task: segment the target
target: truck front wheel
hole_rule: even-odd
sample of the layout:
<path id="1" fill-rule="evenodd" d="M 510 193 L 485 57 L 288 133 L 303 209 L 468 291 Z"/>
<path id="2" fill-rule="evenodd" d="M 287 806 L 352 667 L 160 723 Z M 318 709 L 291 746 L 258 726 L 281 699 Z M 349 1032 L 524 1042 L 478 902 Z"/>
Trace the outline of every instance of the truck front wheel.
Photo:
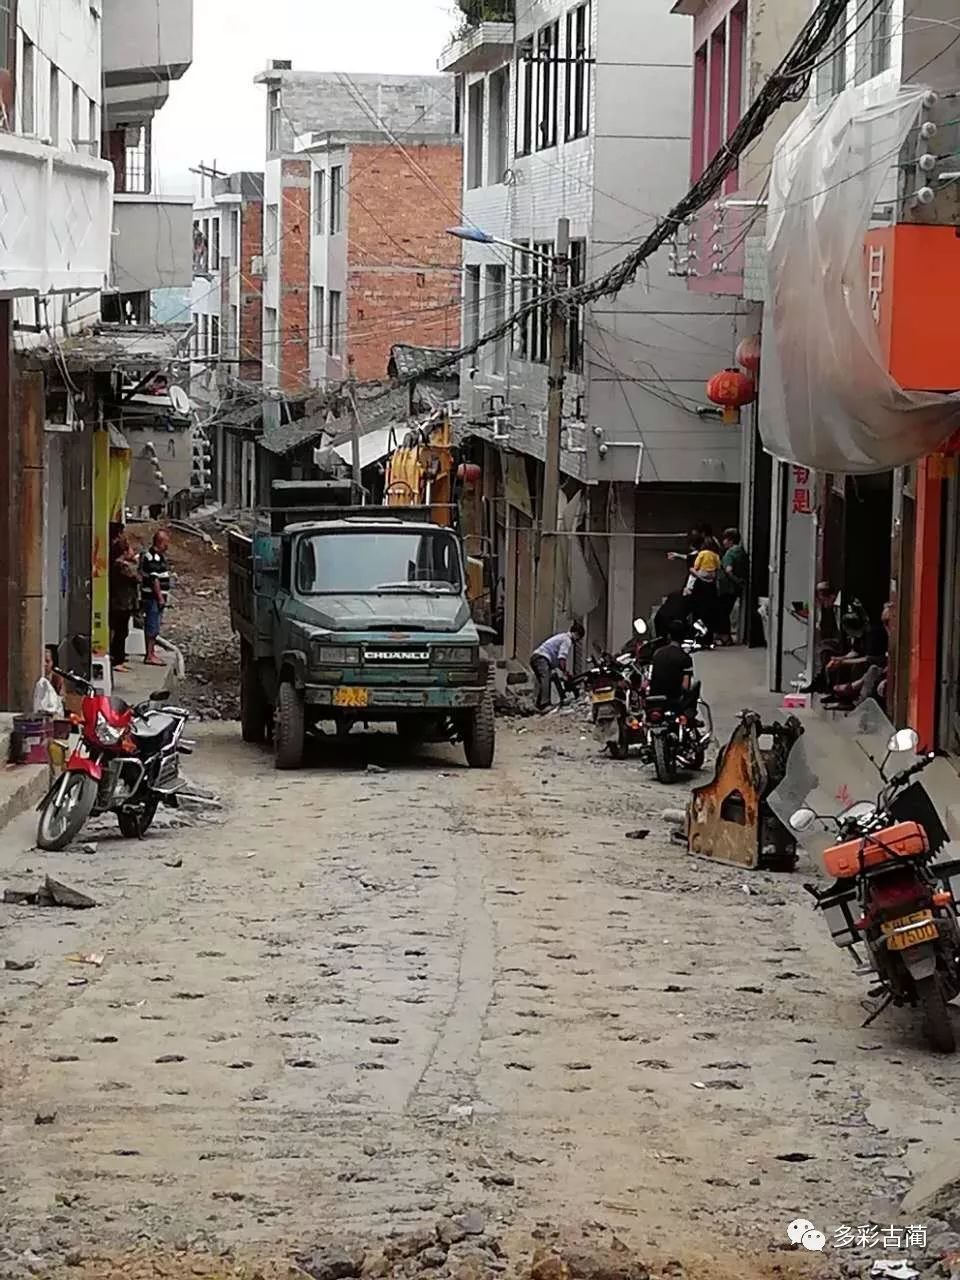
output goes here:
<path id="1" fill-rule="evenodd" d="M 305 734 L 305 715 L 303 698 L 289 680 L 283 680 L 279 687 L 275 717 L 274 736 L 276 769 L 289 770 L 300 768 L 303 762 Z"/>
<path id="2" fill-rule="evenodd" d="M 241 656 L 241 691 L 240 704 L 242 737 L 244 742 L 258 744 L 263 743 L 268 733 L 269 721 L 269 706 L 261 685 L 256 664 L 250 652 L 244 651 Z"/>
<path id="3" fill-rule="evenodd" d="M 472 768 L 488 769 L 492 766 L 495 752 L 495 714 L 492 694 L 488 691 L 484 695 L 479 705 L 470 715 L 465 728 L 464 737 L 464 746 L 467 763 Z"/>

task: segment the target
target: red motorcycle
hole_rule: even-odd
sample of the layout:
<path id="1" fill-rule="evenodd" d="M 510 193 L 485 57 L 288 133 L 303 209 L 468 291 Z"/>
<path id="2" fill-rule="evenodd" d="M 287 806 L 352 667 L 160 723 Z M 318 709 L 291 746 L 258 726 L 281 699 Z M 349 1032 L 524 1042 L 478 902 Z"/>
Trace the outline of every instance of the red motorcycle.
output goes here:
<path id="1" fill-rule="evenodd" d="M 149 701 L 133 708 L 119 697 L 105 695 L 86 680 L 69 673 L 56 672 L 83 692 L 81 736 L 62 773 L 39 806 L 37 846 L 48 851 L 61 850 L 76 838 L 90 817 L 115 811 L 122 835 L 129 838 L 142 838 L 152 824 L 160 803 L 175 805 L 186 784 L 179 773 L 179 754 L 190 754 L 194 744 L 181 737 L 189 714 L 176 706 L 159 709 L 154 703 L 166 699 L 166 693 L 153 694 Z"/>

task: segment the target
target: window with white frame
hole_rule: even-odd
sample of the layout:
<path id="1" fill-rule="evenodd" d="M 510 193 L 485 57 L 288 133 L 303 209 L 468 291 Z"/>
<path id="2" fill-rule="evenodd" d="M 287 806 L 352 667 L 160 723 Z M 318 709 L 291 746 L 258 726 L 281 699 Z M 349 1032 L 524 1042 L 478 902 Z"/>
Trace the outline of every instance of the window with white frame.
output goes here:
<path id="1" fill-rule="evenodd" d="M 210 250 L 210 270 L 218 273 L 221 269 L 220 220 L 219 216 L 214 216 L 211 221 Z"/>
<path id="2" fill-rule="evenodd" d="M 574 306 L 569 309 L 567 340 L 567 367 L 574 372 L 581 372 L 583 368 L 584 342 L 584 307 Z M 575 238 L 570 241 L 569 258 L 569 285 L 574 288 L 584 283 L 586 279 L 586 240 L 582 238 Z"/>
<path id="3" fill-rule="evenodd" d="M 514 148 L 516 156 L 524 156 L 530 154 L 533 148 L 534 117 L 536 98 L 536 84 L 533 37 L 530 37 L 519 43 L 514 68 L 514 76 L 516 89 L 515 143 Z"/>
<path id="4" fill-rule="evenodd" d="M 861 83 L 888 70 L 891 65 L 894 7 L 894 0 L 882 0 L 878 8 L 876 0 L 859 0 L 854 15 L 856 69 L 854 77 L 857 83 Z"/>
<path id="5" fill-rule="evenodd" d="M 592 13 L 591 0 L 587 0 L 566 15 L 566 103 L 565 138 L 571 140 L 588 135 L 590 129 L 591 83 Z"/>
<path id="6" fill-rule="evenodd" d="M 464 271 L 463 337 L 464 344 L 468 345 L 476 341 L 480 335 L 481 274 L 479 266 L 467 265 Z"/>
<path id="7" fill-rule="evenodd" d="M 469 86 L 468 93 L 466 175 L 466 184 L 468 189 L 475 189 L 483 186 L 483 145 L 485 102 L 485 81 L 481 79 Z"/>
<path id="8" fill-rule="evenodd" d="M 505 265 L 491 265 L 486 268 L 484 307 L 484 325 L 487 332 L 497 328 L 505 321 L 507 303 L 506 296 L 507 286 Z M 490 369 L 493 374 L 501 376 L 506 372 L 507 346 L 506 337 L 500 337 L 490 344 Z"/>
<path id="9" fill-rule="evenodd" d="M 275 152 L 280 151 L 281 133 L 281 101 L 279 88 L 272 88 L 268 94 L 268 151 Z"/>
<path id="10" fill-rule="evenodd" d="M 489 76 L 489 87 L 487 163 L 487 179 L 489 186 L 504 183 L 509 164 L 509 67 L 503 67 Z"/>
<path id="11" fill-rule="evenodd" d="M 538 33 L 536 43 L 536 56 L 538 79 L 538 115 L 537 148 L 541 150 L 556 146 L 558 135 L 558 118 L 559 20 L 545 25 Z"/>
<path id="12" fill-rule="evenodd" d="M 343 228 L 343 197 L 344 187 L 342 166 L 334 166 L 330 168 L 329 183 L 329 230 L 331 235 L 340 234 Z"/>
<path id="13" fill-rule="evenodd" d="M 322 169 L 315 169 L 313 175 L 313 209 L 314 213 L 313 222 L 315 235 L 323 235 L 326 229 L 325 188 L 326 172 Z"/>
<path id="14" fill-rule="evenodd" d="M 311 341 L 311 346 L 319 350 L 324 347 L 324 325 L 325 291 L 324 286 L 314 286 L 312 292 Z"/>
<path id="15" fill-rule="evenodd" d="M 90 99 L 88 105 L 89 152 L 95 158 L 100 156 L 101 142 L 99 128 L 99 113 L 96 101 Z"/>
<path id="16" fill-rule="evenodd" d="M 232 304 L 230 310 L 230 320 L 231 330 L 230 339 L 232 352 L 238 357 L 241 355 L 240 346 L 240 319 L 239 321 L 240 310 L 238 304 Z"/>
<path id="17" fill-rule="evenodd" d="M 266 365 L 274 370 L 279 370 L 279 362 L 278 355 L 280 347 L 279 340 L 278 313 L 276 308 L 266 307 L 264 313 L 263 347 Z"/>
<path id="18" fill-rule="evenodd" d="M 19 91 L 17 96 L 21 112 L 21 129 L 24 135 L 36 134 L 36 47 L 24 36 L 22 50 Z"/>
<path id="19" fill-rule="evenodd" d="M 847 82 L 847 20 L 845 16 L 839 22 L 825 52 L 818 61 L 815 80 L 815 90 L 817 105 L 824 105 L 844 89 Z"/>
<path id="20" fill-rule="evenodd" d="M 78 84 L 72 84 L 71 116 L 71 145 L 79 151 L 81 140 L 81 92 Z"/>
<path id="21" fill-rule="evenodd" d="M 215 315 L 211 315 L 210 320 L 210 356 L 218 356 L 220 352 L 220 322 L 219 317 Z"/>
<path id="22" fill-rule="evenodd" d="M 265 256 L 271 256 L 277 253 L 279 237 L 279 210 L 277 204 L 269 204 L 264 206 L 264 236 L 263 251 Z"/>
<path id="23" fill-rule="evenodd" d="M 327 347 L 328 352 L 331 356 L 338 357 L 342 355 L 342 348 L 343 338 L 342 295 L 340 291 L 330 290 L 328 300 Z"/>
<path id="24" fill-rule="evenodd" d="M 52 62 L 49 71 L 49 108 L 48 135 L 52 144 L 58 147 L 60 140 L 60 71 Z"/>

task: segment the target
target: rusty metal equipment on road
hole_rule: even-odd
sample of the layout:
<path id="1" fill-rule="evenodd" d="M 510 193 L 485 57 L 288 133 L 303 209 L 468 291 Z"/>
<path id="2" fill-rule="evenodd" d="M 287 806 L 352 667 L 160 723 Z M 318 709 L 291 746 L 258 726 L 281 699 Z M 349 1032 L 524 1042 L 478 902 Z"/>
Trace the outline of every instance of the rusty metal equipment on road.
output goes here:
<path id="1" fill-rule="evenodd" d="M 782 780 L 790 750 L 804 730 L 796 717 L 764 726 L 758 713 L 744 710 L 726 745 L 719 751 L 713 781 L 693 789 L 687 812 L 687 844 L 689 853 L 747 869 L 792 870 L 796 861 L 796 842 L 792 834 L 769 809 L 765 799 Z"/>

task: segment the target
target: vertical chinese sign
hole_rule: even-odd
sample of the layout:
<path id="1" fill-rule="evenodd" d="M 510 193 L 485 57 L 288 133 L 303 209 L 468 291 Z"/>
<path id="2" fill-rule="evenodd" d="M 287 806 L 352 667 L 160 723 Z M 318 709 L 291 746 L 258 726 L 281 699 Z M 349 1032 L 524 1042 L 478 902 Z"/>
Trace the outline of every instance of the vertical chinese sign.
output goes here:
<path id="1" fill-rule="evenodd" d="M 791 470 L 791 514 L 811 516 L 814 512 L 811 471 L 805 467 L 794 465 Z"/>
<path id="2" fill-rule="evenodd" d="M 109 596 L 109 537 L 110 503 L 110 436 L 108 430 L 98 430 L 93 433 L 93 467 L 92 608 L 91 649 L 94 656 L 105 656 L 109 650 L 109 627 L 108 618 Z"/>

